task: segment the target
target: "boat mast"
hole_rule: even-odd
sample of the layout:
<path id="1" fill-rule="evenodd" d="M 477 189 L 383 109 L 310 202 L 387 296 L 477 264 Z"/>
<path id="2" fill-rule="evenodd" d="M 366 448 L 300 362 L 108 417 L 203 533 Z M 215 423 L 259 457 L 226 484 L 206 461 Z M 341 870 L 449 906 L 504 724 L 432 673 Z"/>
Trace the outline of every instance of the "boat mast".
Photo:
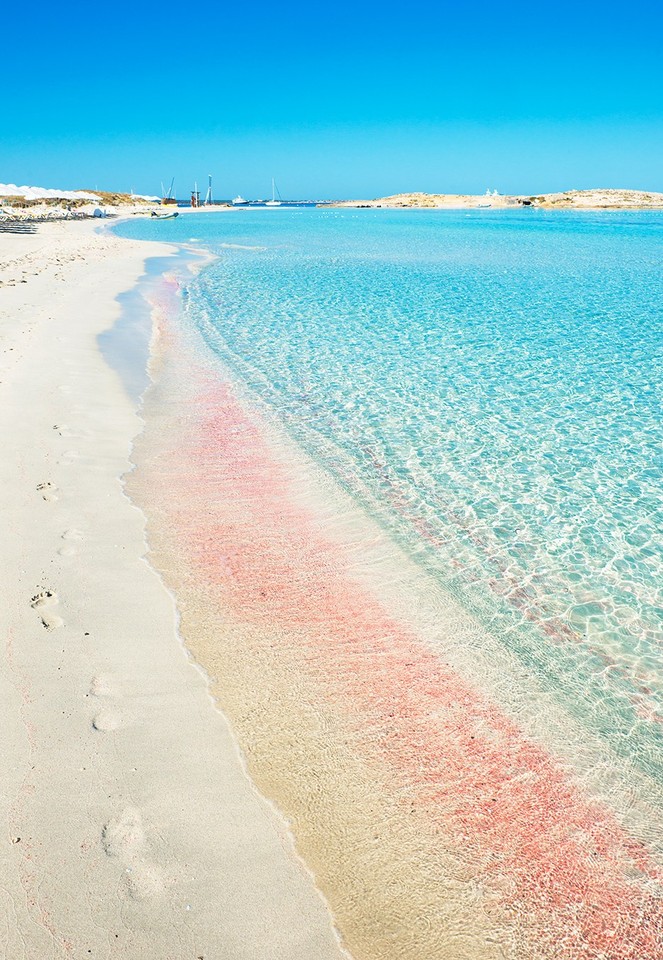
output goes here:
<path id="1" fill-rule="evenodd" d="M 212 190 L 212 177 L 211 173 L 208 177 L 208 188 L 205 200 L 205 205 L 213 205 Z"/>
<path id="2" fill-rule="evenodd" d="M 164 182 L 161 183 L 162 197 L 161 204 L 171 204 L 176 203 L 174 192 L 174 177 L 172 177 L 170 185 L 168 190 L 166 193 L 164 186 Z"/>

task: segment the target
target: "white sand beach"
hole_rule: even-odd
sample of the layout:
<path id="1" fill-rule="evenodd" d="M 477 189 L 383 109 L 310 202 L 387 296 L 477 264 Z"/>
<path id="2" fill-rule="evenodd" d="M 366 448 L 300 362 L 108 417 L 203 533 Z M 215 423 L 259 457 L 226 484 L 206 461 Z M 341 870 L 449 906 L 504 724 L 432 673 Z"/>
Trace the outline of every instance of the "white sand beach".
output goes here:
<path id="1" fill-rule="evenodd" d="M 285 822 L 253 789 L 228 726 L 209 696 L 206 681 L 180 644 L 174 600 L 145 558 L 144 516 L 124 494 L 121 478 L 129 469 L 132 442 L 142 423 L 117 374 L 103 360 L 96 338 L 120 316 L 117 295 L 132 288 L 143 273 L 145 257 L 167 255 L 168 247 L 119 240 L 90 221 L 43 223 L 34 234 L 0 234 L 0 424 L 3 532 L 0 565 L 4 601 L 0 608 L 4 647 L 0 667 L 0 723 L 4 771 L 0 799 L 0 956 L 9 960 L 41 960 L 69 957 L 194 960 L 329 960 L 343 956 L 326 906 L 295 851 Z"/>

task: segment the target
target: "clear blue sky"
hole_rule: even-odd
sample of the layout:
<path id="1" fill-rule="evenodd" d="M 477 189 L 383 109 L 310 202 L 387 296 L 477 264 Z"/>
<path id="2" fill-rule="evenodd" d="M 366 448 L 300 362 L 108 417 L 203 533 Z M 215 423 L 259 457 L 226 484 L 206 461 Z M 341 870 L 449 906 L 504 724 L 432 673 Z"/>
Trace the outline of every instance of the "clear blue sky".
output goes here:
<path id="1" fill-rule="evenodd" d="M 35 2 L 23 9 L 14 0 L 10 31 L 3 33 L 1 58 L 0 181 L 70 188 L 94 187 L 155 193 L 174 175 L 179 197 L 213 173 L 218 196 L 266 196 L 274 175 L 284 197 L 367 197 L 408 190 L 440 192 L 536 192 L 595 185 L 663 190 L 663 3 L 649 0 L 550 2 L 409 2 L 396 6 L 374 0 L 272 3 L 256 0 L 229 5 L 117 0 L 106 5 Z"/>

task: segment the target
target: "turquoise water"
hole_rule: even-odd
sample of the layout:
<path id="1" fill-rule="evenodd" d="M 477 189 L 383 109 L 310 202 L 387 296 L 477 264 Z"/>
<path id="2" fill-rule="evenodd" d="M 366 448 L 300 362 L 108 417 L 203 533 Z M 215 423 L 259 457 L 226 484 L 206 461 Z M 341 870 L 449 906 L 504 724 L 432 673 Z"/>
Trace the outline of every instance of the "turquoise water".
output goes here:
<path id="1" fill-rule="evenodd" d="M 663 724 L 661 477 L 661 391 L 663 214 L 496 211 L 278 210 L 181 217 L 167 224 L 133 221 L 117 228 L 124 235 L 205 245 L 220 257 L 188 285 L 187 314 L 216 353 L 276 412 L 291 433 L 506 647 L 575 715 L 648 773 L 660 777 Z"/>

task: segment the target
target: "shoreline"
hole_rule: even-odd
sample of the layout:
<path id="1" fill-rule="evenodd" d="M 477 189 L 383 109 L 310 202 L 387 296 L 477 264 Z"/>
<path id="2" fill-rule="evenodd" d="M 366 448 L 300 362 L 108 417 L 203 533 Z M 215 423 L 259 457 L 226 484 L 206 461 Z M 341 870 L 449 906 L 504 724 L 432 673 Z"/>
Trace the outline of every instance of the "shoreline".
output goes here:
<path id="1" fill-rule="evenodd" d="M 1 437 L 18 454 L 4 466 L 13 537 L 0 562 L 11 600 L 7 655 L 0 677 L 8 751 L 18 771 L 4 812 L 12 842 L 3 860 L 4 888 L 25 907 L 0 943 L 8 959 L 76 956 L 183 960 L 187 956 L 297 960 L 348 958 L 342 943 L 361 960 L 433 957 L 475 960 L 547 956 L 564 932 L 565 910 L 580 910 L 574 934 L 595 957 L 613 945 L 607 921 L 632 940 L 640 958 L 652 957 L 655 915 L 643 930 L 629 924 L 640 880 L 657 874 L 646 850 L 647 809 L 629 809 L 630 823 L 618 822 L 593 777 L 592 747 L 571 726 L 548 732 L 519 679 L 511 704 L 508 689 L 515 667 L 478 640 L 472 618 L 430 593 L 424 574 L 392 554 L 388 539 L 235 377 L 180 317 L 180 287 L 192 278 L 186 262 L 204 267 L 210 252 L 185 245 L 126 240 L 88 224 L 52 225 L 21 243 L 28 259 L 16 265 L 11 310 L 0 298 L 8 341 L 1 387 L 12 400 L 0 415 Z M 120 341 L 149 347 L 150 384 L 140 410 L 98 348 L 110 324 Z M 488 820 L 468 795 L 449 786 L 485 783 L 501 797 Z M 569 826 L 602 852 L 602 876 L 584 839 L 558 849 L 555 837 Z M 612 801 L 634 789 L 626 780 L 611 783 Z M 578 876 L 586 886 L 588 909 L 573 898 Z M 595 918 L 593 901 L 607 904 Z"/>
<path id="2" fill-rule="evenodd" d="M 3 347 L 1 437 L 8 452 L 2 464 L 8 532 L 0 563 L 8 604 L 2 615 L 6 644 L 0 678 L 7 778 L 1 804 L 5 832 L 1 871 L 6 921 L 0 931 L 0 956 L 30 960 L 76 956 L 181 960 L 185 956 L 338 958 L 343 956 L 326 907 L 295 851 L 284 824 L 251 784 L 223 714 L 212 703 L 205 678 L 182 647 L 174 599 L 146 559 L 145 517 L 127 498 L 120 478 L 131 470 L 131 444 L 143 427 L 136 406 L 101 353 L 97 340 L 122 314 L 116 297 L 141 282 L 147 257 L 168 254 L 169 245 L 129 241 L 96 231 L 96 222 L 47 223 L 34 234 L 0 237 Z"/>
<path id="3" fill-rule="evenodd" d="M 254 780 L 291 821 L 298 846 L 328 900 L 349 949 L 363 958 L 438 956 L 436 944 L 466 959 L 499 956 L 543 956 L 562 934 L 564 911 L 575 909 L 572 889 L 576 872 L 590 888 L 595 884 L 594 866 L 582 844 L 571 850 L 557 849 L 555 838 L 571 821 L 580 836 L 595 822 L 609 855 L 604 866 L 608 903 L 636 895 L 616 865 L 633 856 L 633 843 L 598 790 L 591 790 L 592 748 L 575 734 L 568 741 L 585 755 L 575 770 L 572 750 L 566 756 L 563 728 L 552 739 L 539 723 L 534 700 L 504 715 L 472 689 L 472 659 L 489 653 L 472 643 L 474 626 L 456 610 L 433 602 L 430 609 L 469 639 L 466 663 L 459 662 L 458 640 L 440 631 L 437 651 L 411 623 L 413 604 L 392 592 L 393 559 L 373 523 L 363 523 L 329 477 L 288 441 L 275 421 L 200 340 L 200 334 L 179 323 L 176 307 L 164 305 L 155 352 L 161 359 L 151 402 L 163 417 L 139 437 L 138 468 L 129 481 L 133 499 L 151 506 L 148 531 L 152 560 L 181 603 L 184 641 L 210 677 L 213 694 L 232 721 Z M 458 836 L 457 830 L 478 815 L 471 802 L 459 808 L 437 766 L 436 756 L 447 756 L 452 781 L 488 782 L 500 795 L 503 811 L 490 823 L 475 822 L 477 837 Z M 513 856 L 512 844 L 533 854 L 509 865 L 519 880 L 507 903 L 502 902 L 500 880 L 481 856 L 481 835 L 503 863 Z M 580 924 L 595 956 L 611 944 L 589 910 Z M 482 750 L 492 757 L 488 768 L 473 769 L 472 730 L 488 733 Z M 639 956 L 652 956 L 652 937 L 644 933 Z M 646 829 L 647 810 L 635 814 L 636 835 Z M 384 590 L 375 592 L 370 570 L 381 570 Z M 503 783 L 501 765 L 521 771 Z M 625 779 L 618 789 L 627 799 L 632 787 Z M 622 926 L 628 918 L 610 913 L 610 921 Z M 543 840 L 536 833 L 541 817 L 546 823 Z M 642 859 L 637 869 L 648 872 L 652 864 Z M 340 514 L 344 533 L 337 536 L 336 519 Z M 372 563 L 365 542 L 376 547 Z"/>
<path id="4" fill-rule="evenodd" d="M 474 210 L 497 210 L 538 209 L 550 211 L 601 212 L 654 212 L 663 210 L 663 193 L 655 191 L 607 188 L 594 188 L 535 194 L 460 194 L 409 192 L 369 199 L 346 199 L 303 202 L 308 205 L 324 209 L 347 209 Z M 154 213 L 173 212 L 177 215 L 204 214 L 265 209 L 260 203 L 234 206 L 230 201 L 203 204 L 194 208 L 186 206 L 165 206 L 155 201 L 132 202 L 132 196 L 101 193 L 96 201 L 77 200 L 74 209 L 70 209 L 71 201 L 58 201 L 54 199 L 22 201 L 19 197 L 0 197 L 0 233 L 7 227 L 29 232 L 38 223 L 93 219 L 93 213 L 112 218 L 117 223 L 137 217 L 149 218 Z M 284 201 L 282 209 L 296 209 L 302 201 Z"/>

